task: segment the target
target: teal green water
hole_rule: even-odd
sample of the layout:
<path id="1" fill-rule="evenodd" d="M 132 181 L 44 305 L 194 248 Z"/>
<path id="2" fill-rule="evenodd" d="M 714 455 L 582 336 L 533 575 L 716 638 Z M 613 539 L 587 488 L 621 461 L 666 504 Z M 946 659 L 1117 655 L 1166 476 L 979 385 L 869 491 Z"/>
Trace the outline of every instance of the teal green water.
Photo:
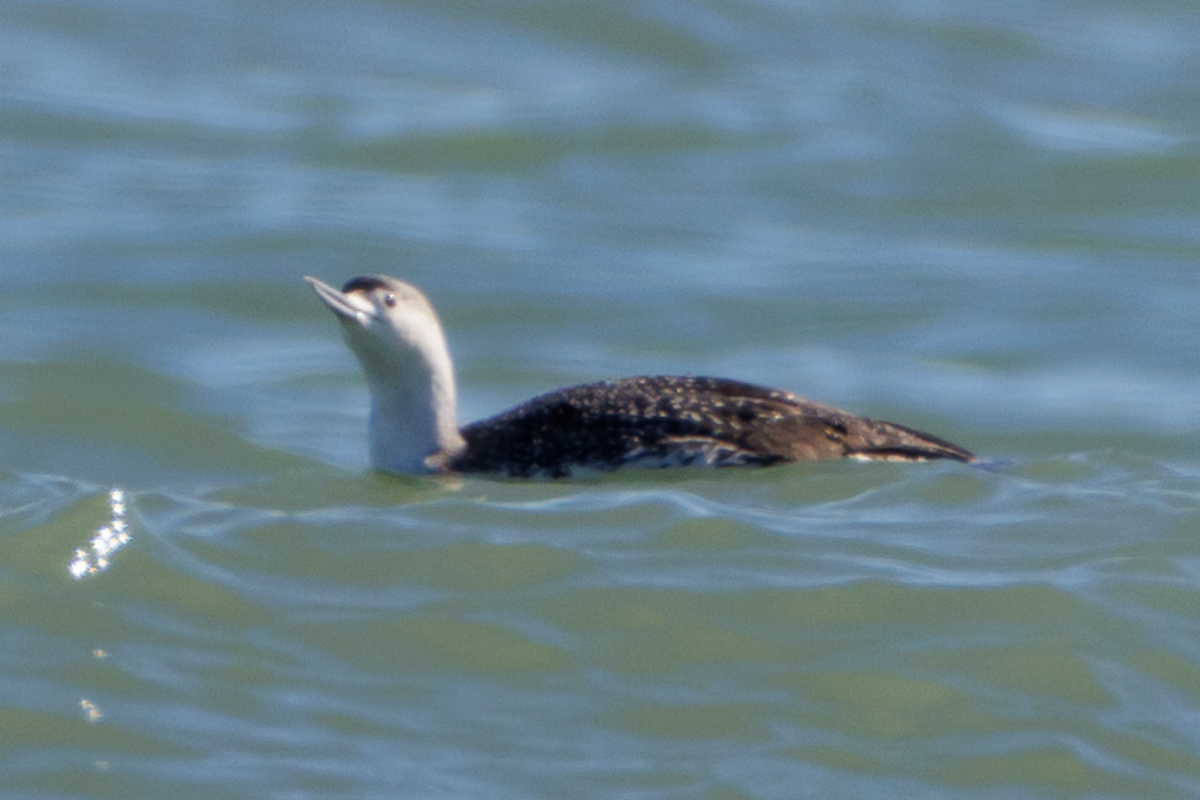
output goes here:
<path id="1" fill-rule="evenodd" d="M 11 3 L 0 11 L 0 788 L 3 798 L 734 798 L 1189 798 L 1200 795 L 1200 210 L 1198 151 L 1200 12 L 1188 3 L 729 3 L 199 3 L 95 2 Z M 987 456 L 985 466 L 814 463 L 762 471 L 636 471 L 563 482 L 385 477 L 366 472 L 365 389 L 333 321 L 301 280 L 390 272 L 422 286 L 439 309 L 457 362 L 464 422 L 567 383 L 645 373 L 715 374 L 760 382 L 936 433 Z"/>

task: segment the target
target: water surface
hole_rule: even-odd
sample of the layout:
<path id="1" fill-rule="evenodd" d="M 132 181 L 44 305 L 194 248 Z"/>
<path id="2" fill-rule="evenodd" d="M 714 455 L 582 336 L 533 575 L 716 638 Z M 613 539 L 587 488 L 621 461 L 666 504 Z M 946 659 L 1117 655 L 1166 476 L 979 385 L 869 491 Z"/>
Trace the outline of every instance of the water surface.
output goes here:
<path id="1" fill-rule="evenodd" d="M 12 798 L 710 798 L 1185 798 L 1200 794 L 1200 238 L 1197 217 L 1200 15 L 1189 3 L 717 3 L 197 3 L 9 3 L 0 19 L 0 611 L 0 789 Z M 723 375 L 766 384 L 937 433 L 989 457 L 986 466 L 813 463 L 763 471 L 628 472 L 564 482 L 386 477 L 366 472 L 365 389 L 330 317 L 300 280 L 383 272 L 418 283 L 439 307 L 458 366 L 463 422 L 569 382 L 656 372 Z"/>

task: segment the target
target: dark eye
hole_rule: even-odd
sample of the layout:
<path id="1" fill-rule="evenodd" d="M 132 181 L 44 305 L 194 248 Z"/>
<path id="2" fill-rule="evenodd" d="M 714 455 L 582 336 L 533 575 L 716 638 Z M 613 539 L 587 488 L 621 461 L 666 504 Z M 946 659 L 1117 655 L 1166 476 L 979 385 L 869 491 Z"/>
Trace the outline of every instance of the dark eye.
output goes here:
<path id="1" fill-rule="evenodd" d="M 397 302 L 395 294 L 391 293 L 384 294 L 383 300 L 385 305 L 390 308 L 394 308 Z"/>

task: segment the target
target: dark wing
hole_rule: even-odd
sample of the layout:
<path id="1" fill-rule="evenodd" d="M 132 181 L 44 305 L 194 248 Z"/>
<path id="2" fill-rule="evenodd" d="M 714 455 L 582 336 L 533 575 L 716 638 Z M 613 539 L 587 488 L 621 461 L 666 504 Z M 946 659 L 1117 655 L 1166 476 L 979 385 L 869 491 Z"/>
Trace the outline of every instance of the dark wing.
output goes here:
<path id="1" fill-rule="evenodd" d="M 840 457 L 922 460 L 932 458 L 973 459 L 970 453 L 947 442 L 904 427 L 863 418 L 780 391 L 730 380 L 700 377 L 655 376 L 581 385 L 549 392 L 503 414 L 467 426 L 462 432 L 468 448 L 448 466 L 457 471 L 494 471 L 523 476 L 532 474 L 567 475 L 575 465 L 610 469 L 629 463 L 658 466 L 700 463 L 712 465 L 768 465 L 781 462 Z"/>

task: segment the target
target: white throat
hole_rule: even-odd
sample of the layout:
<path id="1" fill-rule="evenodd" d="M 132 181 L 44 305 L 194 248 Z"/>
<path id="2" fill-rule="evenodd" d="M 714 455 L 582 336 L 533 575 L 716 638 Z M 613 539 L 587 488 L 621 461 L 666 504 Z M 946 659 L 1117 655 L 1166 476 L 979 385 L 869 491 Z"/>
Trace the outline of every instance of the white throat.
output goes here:
<path id="1" fill-rule="evenodd" d="M 445 458 L 461 450 L 464 444 L 456 425 L 456 396 L 453 376 L 448 370 L 442 375 L 421 370 L 415 365 L 404 365 L 408 368 L 397 374 L 368 376 L 371 395 L 369 434 L 371 465 L 378 470 L 392 472 L 424 472 L 436 470 Z"/>
<path id="2" fill-rule="evenodd" d="M 410 473 L 437 471 L 449 457 L 461 451 L 465 445 L 458 429 L 456 417 L 456 391 L 453 367 L 440 325 L 430 309 L 430 316 L 414 315 L 393 322 L 394 326 L 363 326 L 355 320 L 346 320 L 344 325 L 347 341 L 358 357 L 366 377 L 371 397 L 369 432 L 371 466 L 380 471 Z"/>

